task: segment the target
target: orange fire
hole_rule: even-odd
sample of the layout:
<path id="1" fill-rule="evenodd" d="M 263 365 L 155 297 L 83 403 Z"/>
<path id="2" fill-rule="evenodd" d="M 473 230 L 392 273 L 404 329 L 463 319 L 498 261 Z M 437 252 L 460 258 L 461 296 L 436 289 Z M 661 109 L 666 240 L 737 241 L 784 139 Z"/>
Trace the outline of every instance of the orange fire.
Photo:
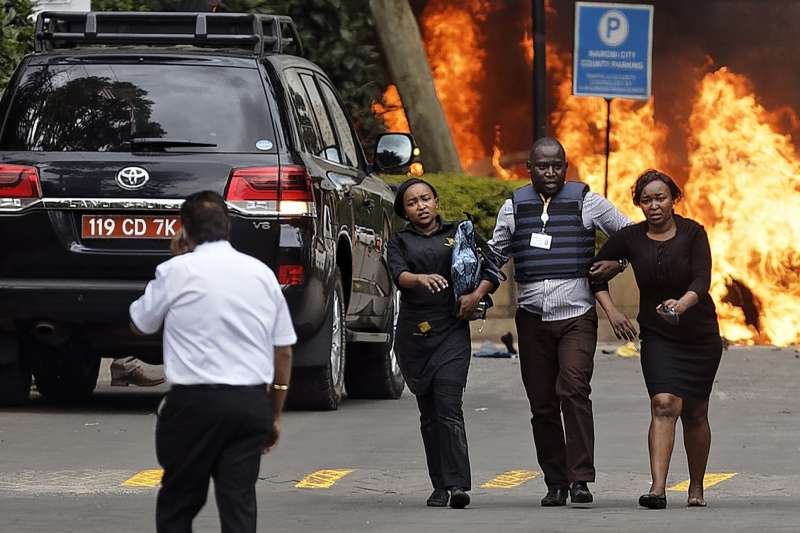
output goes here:
<path id="1" fill-rule="evenodd" d="M 486 150 L 478 134 L 481 103 L 482 97 L 477 86 L 483 79 L 486 53 L 482 45 L 482 33 L 479 26 L 487 17 L 492 3 L 488 0 L 471 0 L 454 5 L 448 0 L 431 0 L 425 7 L 420 21 L 426 49 L 433 74 L 435 87 L 449 124 L 458 126 L 450 128 L 463 167 L 467 167 L 476 160 L 486 157 Z"/>
<path id="2" fill-rule="evenodd" d="M 389 132 L 407 133 L 411 132 L 407 119 L 397 87 L 390 84 L 382 98 L 382 102 L 374 102 L 372 106 L 372 110 L 375 115 L 381 117 Z"/>
<path id="3" fill-rule="evenodd" d="M 717 305 L 723 336 L 734 342 L 785 345 L 800 342 L 800 221 L 796 215 L 800 210 L 800 161 L 790 136 L 779 132 L 775 125 L 775 118 L 759 103 L 747 79 L 723 68 L 702 79 L 690 119 L 690 164 L 689 179 L 685 187 L 687 214 L 705 225 L 711 243 L 714 268 L 711 292 Z M 756 307 L 742 307 L 742 294 L 749 289 Z"/>

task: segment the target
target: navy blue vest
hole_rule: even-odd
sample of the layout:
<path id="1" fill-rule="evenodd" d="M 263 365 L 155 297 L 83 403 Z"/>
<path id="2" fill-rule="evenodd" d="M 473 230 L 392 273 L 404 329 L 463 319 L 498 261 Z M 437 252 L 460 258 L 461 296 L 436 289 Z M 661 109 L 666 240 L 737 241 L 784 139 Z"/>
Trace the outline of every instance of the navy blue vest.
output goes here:
<path id="1" fill-rule="evenodd" d="M 522 187 L 514 192 L 512 198 L 514 210 L 515 230 L 512 239 L 512 250 L 515 266 L 515 279 L 519 282 L 530 282 L 548 279 L 566 279 L 586 277 L 595 254 L 595 232 L 584 227 L 582 219 L 583 198 L 589 190 L 589 186 L 581 182 L 567 181 L 559 192 L 553 197 L 548 206 L 549 219 L 544 232 L 552 237 L 550 250 L 530 246 L 532 232 L 542 232 L 543 224 L 541 217 L 543 210 L 543 201 L 531 184 Z"/>

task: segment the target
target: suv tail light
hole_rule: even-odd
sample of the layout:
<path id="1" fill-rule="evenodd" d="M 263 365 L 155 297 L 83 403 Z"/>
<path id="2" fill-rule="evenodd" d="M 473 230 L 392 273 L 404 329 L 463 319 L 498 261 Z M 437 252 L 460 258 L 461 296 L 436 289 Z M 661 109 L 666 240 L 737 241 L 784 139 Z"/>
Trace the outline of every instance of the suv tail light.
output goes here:
<path id="1" fill-rule="evenodd" d="M 302 285 L 304 282 L 304 265 L 279 265 L 278 274 L 278 280 L 281 285 Z"/>
<path id="2" fill-rule="evenodd" d="M 11 164 L 0 164 L 0 210 L 18 210 L 27 207 L 41 198 L 42 193 L 37 167 Z"/>
<path id="3" fill-rule="evenodd" d="M 286 165 L 279 167 L 251 167 L 234 169 L 230 178 L 225 199 L 236 209 L 246 214 L 267 214 L 315 216 L 315 207 L 310 177 L 303 166 L 295 165 Z"/>

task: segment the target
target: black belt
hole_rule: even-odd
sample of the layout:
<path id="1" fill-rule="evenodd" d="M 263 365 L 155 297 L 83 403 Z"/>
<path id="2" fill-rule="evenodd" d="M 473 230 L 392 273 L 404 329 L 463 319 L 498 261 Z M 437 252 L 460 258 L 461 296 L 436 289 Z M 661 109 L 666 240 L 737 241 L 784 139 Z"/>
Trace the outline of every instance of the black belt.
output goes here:
<path id="1" fill-rule="evenodd" d="M 262 391 L 266 392 L 268 388 L 266 384 L 250 385 L 213 384 L 192 384 L 190 385 L 178 384 L 171 385 L 171 390 L 181 391 L 202 390 L 220 390 L 243 391 Z"/>

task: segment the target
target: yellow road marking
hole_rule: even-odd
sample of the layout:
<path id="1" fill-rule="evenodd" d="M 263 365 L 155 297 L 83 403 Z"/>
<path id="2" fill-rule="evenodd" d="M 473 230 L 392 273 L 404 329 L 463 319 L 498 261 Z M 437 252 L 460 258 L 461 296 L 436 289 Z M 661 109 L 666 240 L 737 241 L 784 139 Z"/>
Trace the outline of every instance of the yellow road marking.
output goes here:
<path id="1" fill-rule="evenodd" d="M 144 470 L 139 472 L 122 483 L 123 486 L 130 487 L 157 487 L 161 482 L 163 471 L 162 469 L 152 469 L 148 470 Z"/>
<path id="2" fill-rule="evenodd" d="M 339 480 L 352 472 L 352 469 L 324 469 L 312 473 L 306 476 L 305 478 L 295 485 L 296 488 L 317 489 L 325 489 L 330 488 Z"/>
<path id="3" fill-rule="evenodd" d="M 737 473 L 705 473 L 703 484 L 705 490 L 712 487 L 737 475 Z M 674 491 L 688 491 L 690 481 L 686 480 L 668 488 L 667 490 Z"/>
<path id="4" fill-rule="evenodd" d="M 485 483 L 481 485 L 481 488 L 502 489 L 510 489 L 518 486 L 541 475 L 541 473 L 537 471 L 521 470 L 511 470 L 499 475 Z"/>

